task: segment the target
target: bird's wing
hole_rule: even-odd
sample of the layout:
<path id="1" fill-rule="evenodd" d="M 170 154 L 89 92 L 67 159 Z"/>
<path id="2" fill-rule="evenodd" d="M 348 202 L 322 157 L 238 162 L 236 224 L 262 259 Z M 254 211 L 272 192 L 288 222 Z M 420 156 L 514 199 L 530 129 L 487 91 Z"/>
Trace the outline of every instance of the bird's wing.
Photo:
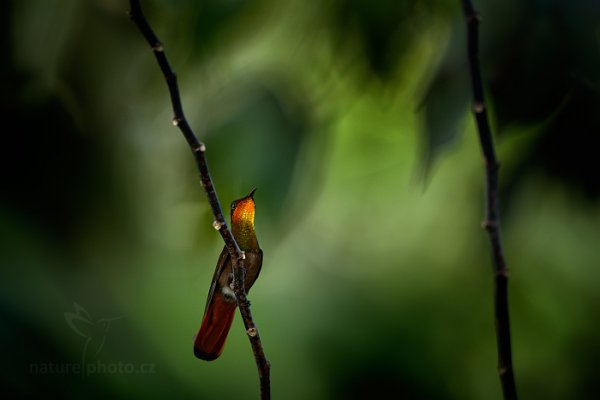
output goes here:
<path id="1" fill-rule="evenodd" d="M 216 287 L 218 284 L 219 279 L 223 271 L 230 260 L 230 255 L 228 251 L 225 245 L 219 257 L 215 270 L 212 280 L 210 289 L 208 295 L 205 310 L 207 309 Z"/>
<path id="2" fill-rule="evenodd" d="M 258 277 L 262 268 L 263 253 L 261 249 L 257 249 L 259 250 L 246 251 L 246 262 L 251 264 L 246 264 L 246 275 L 244 281 L 246 292 L 248 292 Z"/>

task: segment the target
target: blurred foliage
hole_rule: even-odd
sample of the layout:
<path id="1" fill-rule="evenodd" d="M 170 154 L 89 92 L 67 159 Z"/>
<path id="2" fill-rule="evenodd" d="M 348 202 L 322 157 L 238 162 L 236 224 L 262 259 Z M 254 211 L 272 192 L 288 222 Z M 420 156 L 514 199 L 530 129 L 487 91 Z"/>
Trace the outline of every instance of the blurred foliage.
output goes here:
<path id="1" fill-rule="evenodd" d="M 600 53 L 598 49 L 600 3 L 583 0 L 568 2 L 554 1 L 542 2 L 535 0 L 510 0 L 497 4 L 482 2 L 480 12 L 483 17 L 480 45 L 485 80 L 489 86 L 488 101 L 492 104 L 498 133 L 511 134 L 516 126 L 528 126 L 532 132 L 536 126 L 543 131 L 533 139 L 536 154 L 527 153 L 518 163 L 518 170 L 514 176 L 508 177 L 507 182 L 525 176 L 534 169 L 584 192 L 591 199 L 597 199 L 600 194 L 600 179 L 593 166 L 596 132 L 600 131 L 600 122 L 595 111 L 600 104 Z M 460 113 L 450 112 L 467 105 L 464 94 L 468 87 L 463 56 L 457 63 L 457 56 L 464 55 L 465 29 L 453 29 L 446 52 L 433 78 L 425 96 L 427 155 L 435 155 L 460 132 Z M 431 156 L 425 162 L 431 162 Z"/>
<path id="2" fill-rule="evenodd" d="M 223 206 L 257 186 L 257 229 L 265 257 L 263 272 L 250 295 L 272 369 L 273 398 L 499 399 L 493 320 L 491 263 L 486 236 L 481 229 L 483 173 L 477 139 L 470 113 L 464 27 L 458 1 L 330 1 L 156 0 L 142 2 L 177 72 L 189 121 L 208 147 L 207 156 Z M 5 124 L 2 154 L 3 187 L 0 210 L 0 335 L 3 358 L 0 382 L 9 398 L 254 398 L 259 392 L 252 353 L 237 317 L 223 356 L 211 364 L 193 358 L 192 344 L 222 241 L 211 226 L 212 219 L 188 147 L 170 122 L 171 112 L 166 87 L 149 49 L 126 15 L 126 0 L 25 0 L 1 2 L 0 113 Z M 482 15 L 481 56 L 500 160 L 506 253 L 512 273 L 510 292 L 516 378 L 523 398 L 594 399 L 600 391 L 597 378 L 600 356 L 599 296 L 600 184 L 594 166 L 595 137 L 599 129 L 600 7 L 596 1 L 513 1 L 476 3 Z M 71 369 L 82 362 L 86 340 L 70 328 L 64 314 L 74 312 L 74 302 L 84 307 L 99 339 L 104 318 L 114 318 L 98 352 L 87 354 L 86 362 L 101 370 L 83 375 Z"/>

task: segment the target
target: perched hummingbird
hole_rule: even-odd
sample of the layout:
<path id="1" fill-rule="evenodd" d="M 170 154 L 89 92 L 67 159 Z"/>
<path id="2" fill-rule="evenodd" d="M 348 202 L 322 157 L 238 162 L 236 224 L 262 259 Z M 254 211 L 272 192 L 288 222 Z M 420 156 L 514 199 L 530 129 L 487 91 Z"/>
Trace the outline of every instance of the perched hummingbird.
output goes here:
<path id="1" fill-rule="evenodd" d="M 210 288 L 203 318 L 200 329 L 195 339 L 194 348 L 194 353 L 197 358 L 210 361 L 219 357 L 223 350 L 226 339 L 232 323 L 237 305 L 236 298 L 233 289 L 233 274 L 231 257 L 226 247 L 224 247 L 219 257 Z M 231 203 L 231 225 L 232 233 L 241 250 L 245 252 L 244 264 L 246 271 L 244 285 L 247 293 L 258 277 L 262 265 L 263 253 L 259 246 L 255 232 L 254 224 L 255 210 L 254 194 L 256 190 L 255 188 L 246 196 Z"/>

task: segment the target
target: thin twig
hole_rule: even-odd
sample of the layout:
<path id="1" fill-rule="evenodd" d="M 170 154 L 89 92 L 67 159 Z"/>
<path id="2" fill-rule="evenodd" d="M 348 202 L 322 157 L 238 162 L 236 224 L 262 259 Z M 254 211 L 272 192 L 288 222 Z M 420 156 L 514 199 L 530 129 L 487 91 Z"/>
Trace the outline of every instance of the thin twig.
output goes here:
<path id="1" fill-rule="evenodd" d="M 236 295 L 239 309 L 242 316 L 247 335 L 251 343 L 258 370 L 261 394 L 261 399 L 270 399 L 270 364 L 265 355 L 259 333 L 252 316 L 250 307 L 250 303 L 247 297 L 244 286 L 245 276 L 245 268 L 241 268 L 240 273 L 234 274 L 234 291 Z"/>
<path id="2" fill-rule="evenodd" d="M 468 55 L 473 95 L 473 111 L 477 126 L 486 169 L 486 217 L 482 224 L 488 234 L 491 247 L 495 278 L 495 291 L 494 295 L 497 344 L 498 348 L 498 371 L 503 393 L 504 399 L 517 399 L 517 393 L 512 363 L 510 327 L 509 320 L 508 291 L 508 280 L 509 274 L 503 253 L 498 206 L 498 175 L 499 165 L 495 153 L 493 139 L 486 111 L 478 51 L 478 34 L 480 17 L 470 0 L 461 0 L 467 28 Z"/>
<path id="3" fill-rule="evenodd" d="M 270 364 L 266 358 L 258 331 L 251 314 L 250 305 L 243 282 L 245 274 L 244 261 L 244 252 L 240 249 L 225 220 L 220 203 L 209 172 L 206 156 L 206 146 L 197 137 L 190 126 L 184 114 L 176 76 L 169 63 L 162 44 L 157 37 L 143 13 L 139 0 L 130 0 L 130 7 L 129 16 L 136 25 L 152 49 L 167 84 L 174 114 L 172 123 L 180 129 L 193 153 L 199 171 L 201 184 L 208 198 L 214 218 L 213 226 L 221 235 L 231 257 L 234 275 L 234 289 L 239 307 L 253 351 L 257 366 L 260 380 L 261 399 L 270 399 Z"/>

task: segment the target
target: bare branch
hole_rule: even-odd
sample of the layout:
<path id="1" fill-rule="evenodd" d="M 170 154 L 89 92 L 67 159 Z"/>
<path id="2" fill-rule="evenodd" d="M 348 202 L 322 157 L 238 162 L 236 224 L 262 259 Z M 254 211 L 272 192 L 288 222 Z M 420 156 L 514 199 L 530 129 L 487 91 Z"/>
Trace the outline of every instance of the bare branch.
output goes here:
<path id="1" fill-rule="evenodd" d="M 495 279 L 495 292 L 494 296 L 497 344 L 498 348 L 498 371 L 503 392 L 504 399 L 517 399 L 517 393 L 512 362 L 508 299 L 508 269 L 505 262 L 502 245 L 498 205 L 498 176 L 499 164 L 496 157 L 492 135 L 485 105 L 483 88 L 478 51 L 478 35 L 480 18 L 473 6 L 471 0 L 461 0 L 467 27 L 468 55 L 473 95 L 473 104 L 472 109 L 477 125 L 480 143 L 485 163 L 486 173 L 486 216 L 482 225 L 488 234 L 491 247 Z"/>
<path id="2" fill-rule="evenodd" d="M 238 304 L 249 338 L 255 358 L 259 374 L 261 393 L 261 399 L 270 399 L 270 365 L 265 355 L 257 328 L 253 320 L 245 288 L 243 284 L 245 272 L 244 263 L 244 252 L 240 249 L 227 224 L 209 171 L 205 153 L 207 148 L 197 137 L 190 126 L 184 114 L 176 75 L 172 69 L 167 58 L 162 44 L 157 37 L 143 13 L 139 0 L 130 0 L 130 9 L 129 16 L 136 25 L 152 49 L 167 84 L 174 114 L 172 121 L 173 125 L 179 128 L 193 153 L 200 176 L 200 180 L 208 199 L 214 217 L 213 226 L 221 234 L 232 260 L 234 275 L 234 290 Z"/>
<path id="3" fill-rule="evenodd" d="M 270 364 L 265 355 L 264 351 L 258 330 L 255 324 L 251 313 L 250 304 L 244 287 L 245 275 L 246 270 L 242 267 L 239 273 L 234 274 L 234 291 L 236 294 L 238 306 L 243 319 L 247 334 L 252 346 L 255 359 L 257 365 L 260 383 L 261 399 L 270 399 Z"/>

